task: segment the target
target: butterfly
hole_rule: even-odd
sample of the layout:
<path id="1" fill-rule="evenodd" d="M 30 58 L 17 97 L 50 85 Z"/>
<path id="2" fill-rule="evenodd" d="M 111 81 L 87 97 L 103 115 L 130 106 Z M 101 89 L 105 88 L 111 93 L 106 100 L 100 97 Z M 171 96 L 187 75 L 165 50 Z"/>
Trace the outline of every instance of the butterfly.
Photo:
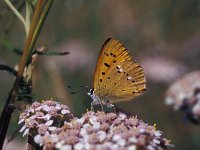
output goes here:
<path id="1" fill-rule="evenodd" d="M 130 100 L 137 96 L 141 95 L 146 89 L 146 80 L 144 72 L 142 67 L 132 58 L 131 57 L 128 51 L 123 44 L 119 41 L 112 38 L 108 38 L 103 45 L 98 59 L 94 76 L 93 87 L 88 93 L 92 98 L 93 99 L 92 106 L 98 104 L 111 104 L 117 102 L 123 101 Z"/>

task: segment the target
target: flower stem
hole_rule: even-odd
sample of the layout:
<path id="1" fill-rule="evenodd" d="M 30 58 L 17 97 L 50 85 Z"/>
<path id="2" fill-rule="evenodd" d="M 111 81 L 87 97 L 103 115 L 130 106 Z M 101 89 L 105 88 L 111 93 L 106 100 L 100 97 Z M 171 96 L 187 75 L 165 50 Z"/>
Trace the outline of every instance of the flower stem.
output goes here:
<path id="1" fill-rule="evenodd" d="M 7 5 L 11 10 L 18 18 L 22 23 L 25 27 L 26 26 L 26 22 L 24 18 L 19 12 L 12 4 L 10 1 L 11 0 L 4 0 Z"/>
<path id="2" fill-rule="evenodd" d="M 35 8 L 32 20 L 30 24 L 30 26 L 29 31 L 27 31 L 25 32 L 29 34 L 28 35 L 23 49 L 23 53 L 19 63 L 19 67 L 15 81 L 11 90 L 6 101 L 6 103 L 2 112 L 0 120 L 0 149 L 2 149 L 5 138 L 9 124 L 12 114 L 13 110 L 15 109 L 14 104 L 15 106 L 16 97 L 18 92 L 19 84 L 20 80 L 23 75 L 24 70 L 27 64 L 27 61 L 30 60 L 33 48 L 34 48 L 36 41 L 38 38 L 39 33 L 47 15 L 52 4 L 53 0 L 38 0 L 36 5 Z M 8 2 L 10 1 L 6 0 L 4 0 Z M 16 15 L 16 10 L 15 13 Z"/>

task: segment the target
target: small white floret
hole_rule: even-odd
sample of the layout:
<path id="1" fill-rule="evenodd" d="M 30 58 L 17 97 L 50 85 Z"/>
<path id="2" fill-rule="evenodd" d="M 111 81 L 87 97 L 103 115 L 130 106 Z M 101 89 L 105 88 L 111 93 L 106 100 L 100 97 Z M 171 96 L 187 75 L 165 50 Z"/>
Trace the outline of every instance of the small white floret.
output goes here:
<path id="1" fill-rule="evenodd" d="M 61 150 L 72 150 L 72 146 L 70 145 L 64 145 L 64 146 L 59 149 Z"/>
<path id="2" fill-rule="evenodd" d="M 136 145 L 132 145 L 128 147 L 128 150 L 137 150 L 137 149 Z"/>
<path id="3" fill-rule="evenodd" d="M 49 126 L 53 124 L 53 120 L 50 120 L 46 122 L 45 125 Z"/>
<path id="4" fill-rule="evenodd" d="M 66 109 L 63 109 L 61 112 L 61 114 L 65 114 L 70 113 L 70 111 Z"/>

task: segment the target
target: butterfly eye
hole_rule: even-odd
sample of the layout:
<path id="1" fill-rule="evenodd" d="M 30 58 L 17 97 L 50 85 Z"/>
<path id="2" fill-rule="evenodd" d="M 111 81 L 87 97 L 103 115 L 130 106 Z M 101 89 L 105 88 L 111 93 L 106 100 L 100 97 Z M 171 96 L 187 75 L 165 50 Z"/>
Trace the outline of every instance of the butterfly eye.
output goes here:
<path id="1" fill-rule="evenodd" d="M 94 92 L 94 88 L 90 89 L 90 93 L 92 96 Z"/>

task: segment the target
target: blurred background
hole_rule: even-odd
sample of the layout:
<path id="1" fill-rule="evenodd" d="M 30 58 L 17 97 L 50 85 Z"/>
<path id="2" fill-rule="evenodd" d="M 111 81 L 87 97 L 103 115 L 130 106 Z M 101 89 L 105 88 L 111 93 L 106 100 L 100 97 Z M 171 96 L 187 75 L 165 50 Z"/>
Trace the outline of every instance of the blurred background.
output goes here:
<path id="1" fill-rule="evenodd" d="M 37 43 L 37 47 L 45 46 L 51 51 L 70 52 L 70 54 L 65 56 L 40 56 L 35 65 L 33 76 L 33 88 L 34 100 L 48 99 L 52 98 L 57 101 L 67 104 L 75 115 L 80 116 L 90 108 L 91 98 L 87 96 L 86 91 L 72 95 L 69 93 L 80 90 L 79 86 L 86 85 L 92 87 L 94 72 L 99 53 L 104 42 L 108 37 L 112 37 L 122 41 L 132 56 L 143 66 L 147 79 L 147 84 L 148 90 L 141 96 L 132 101 L 127 102 L 117 103 L 117 106 L 137 116 L 145 122 L 153 125 L 155 123 L 158 130 L 164 131 L 164 137 L 170 139 L 175 146 L 175 150 L 186 150 L 190 149 L 195 150 L 200 150 L 200 127 L 187 121 L 181 112 L 174 112 L 171 107 L 165 105 L 164 101 L 166 92 L 169 86 L 182 76 L 191 71 L 200 69 L 200 0 L 157 0 L 151 1 L 139 0 L 128 0 L 124 1 L 116 0 L 103 0 L 99 1 L 87 0 L 60 0 L 54 2 Z M 8 9 L 3 1 L 0 1 L 0 63 L 12 66 L 15 66 L 19 61 L 20 56 L 16 55 L 12 50 L 14 48 L 22 49 L 25 37 L 24 29 L 21 23 Z M 5 72 L 0 72 L 0 111 L 3 106 L 14 81 L 12 76 Z M 12 119 L 9 129 L 10 136 L 17 128 L 18 113 L 17 110 Z M 20 7 L 23 1 L 12 1 L 16 6 Z M 19 143 L 23 142 L 20 135 L 17 141 Z M 67 88 L 68 84 L 74 88 Z M 25 13 L 22 7 L 20 12 Z"/>

